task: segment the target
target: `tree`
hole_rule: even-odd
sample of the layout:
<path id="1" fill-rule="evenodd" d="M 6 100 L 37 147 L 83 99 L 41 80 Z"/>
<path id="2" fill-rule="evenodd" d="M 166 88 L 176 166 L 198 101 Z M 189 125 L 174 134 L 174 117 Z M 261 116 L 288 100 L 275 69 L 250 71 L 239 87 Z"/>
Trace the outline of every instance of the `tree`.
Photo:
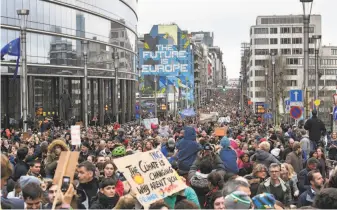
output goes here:
<path id="1" fill-rule="evenodd" d="M 279 125 L 282 117 L 279 108 L 280 103 L 285 104 L 285 99 L 288 95 L 287 85 L 286 80 L 286 71 L 287 67 L 285 58 L 281 55 L 276 55 L 275 60 L 275 88 L 276 118 L 276 124 Z M 272 110 L 272 106 L 271 108 L 273 97 L 273 75 L 272 60 L 271 55 L 267 61 L 266 66 L 266 67 L 268 71 L 267 86 L 268 95 L 267 102 L 269 105 L 269 109 Z M 283 113 L 285 113 L 285 106 L 283 106 Z"/>

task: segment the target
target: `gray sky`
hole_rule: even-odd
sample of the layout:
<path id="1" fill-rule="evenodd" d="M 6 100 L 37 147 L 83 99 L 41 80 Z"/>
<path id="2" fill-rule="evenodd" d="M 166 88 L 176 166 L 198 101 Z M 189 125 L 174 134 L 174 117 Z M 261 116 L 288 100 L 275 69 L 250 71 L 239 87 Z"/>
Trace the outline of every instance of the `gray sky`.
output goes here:
<path id="1" fill-rule="evenodd" d="M 250 26 L 255 24 L 257 15 L 275 15 L 302 14 L 302 5 L 299 0 L 139 0 L 138 13 L 139 18 L 138 31 L 141 34 L 148 33 L 153 25 L 158 24 L 177 23 L 181 29 L 191 31 L 213 31 L 215 37 L 214 44 L 220 47 L 223 52 L 223 58 L 229 78 L 234 78 L 239 76 L 240 66 L 240 42 L 249 41 L 249 32 Z M 337 0 L 314 0 L 312 14 L 322 14 L 322 45 L 337 45 Z"/>

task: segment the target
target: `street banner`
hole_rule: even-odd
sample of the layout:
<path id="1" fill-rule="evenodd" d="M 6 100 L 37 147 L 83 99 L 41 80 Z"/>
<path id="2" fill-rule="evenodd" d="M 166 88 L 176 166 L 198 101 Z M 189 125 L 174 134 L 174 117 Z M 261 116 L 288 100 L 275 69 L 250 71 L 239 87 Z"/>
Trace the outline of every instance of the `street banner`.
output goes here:
<path id="1" fill-rule="evenodd" d="M 79 145 L 81 144 L 81 140 L 80 125 L 74 125 L 76 126 L 71 126 L 71 144 L 74 145 Z"/>
<path id="2" fill-rule="evenodd" d="M 151 124 L 159 125 L 159 123 L 158 118 L 152 118 L 148 119 L 144 119 L 143 122 L 143 123 L 146 129 L 151 129 Z"/>
<path id="3" fill-rule="evenodd" d="M 217 120 L 217 116 L 214 114 L 209 114 L 201 113 L 200 116 L 200 123 L 212 122 L 216 122 Z"/>
<path id="4" fill-rule="evenodd" d="M 153 203 L 164 198 L 182 190 L 186 188 L 185 184 L 177 173 L 160 150 L 152 150 L 147 152 L 138 153 L 120 158 L 114 159 L 114 163 L 115 163 L 119 171 L 123 173 L 124 176 L 130 185 L 133 191 L 136 192 L 136 196 L 139 202 L 144 206 L 148 206 Z"/>

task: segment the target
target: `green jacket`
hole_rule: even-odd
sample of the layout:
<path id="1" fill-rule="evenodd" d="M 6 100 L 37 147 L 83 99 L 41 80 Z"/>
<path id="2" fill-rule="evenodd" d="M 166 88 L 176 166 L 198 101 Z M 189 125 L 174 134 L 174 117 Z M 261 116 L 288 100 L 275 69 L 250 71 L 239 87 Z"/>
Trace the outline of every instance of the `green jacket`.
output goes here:
<path id="1" fill-rule="evenodd" d="M 280 178 L 279 179 L 283 193 L 284 193 L 284 197 L 283 201 L 279 201 L 282 202 L 284 205 L 289 206 L 291 203 L 292 197 L 291 193 L 290 186 L 286 183 Z M 258 186 L 257 194 L 266 193 L 271 193 L 270 190 L 271 178 L 269 178 L 264 181 L 265 182 L 260 183 L 259 188 Z"/>

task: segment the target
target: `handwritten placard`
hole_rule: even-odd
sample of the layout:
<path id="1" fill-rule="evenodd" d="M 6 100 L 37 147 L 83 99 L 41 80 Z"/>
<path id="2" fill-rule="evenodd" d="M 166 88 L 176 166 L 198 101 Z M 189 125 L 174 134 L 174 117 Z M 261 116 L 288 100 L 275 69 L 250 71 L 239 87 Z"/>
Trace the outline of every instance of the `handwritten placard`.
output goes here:
<path id="1" fill-rule="evenodd" d="M 119 171 L 123 173 L 124 176 L 130 184 L 132 188 L 137 194 L 137 199 L 143 206 L 147 206 L 157 201 L 182 190 L 186 188 L 185 184 L 177 173 L 165 157 L 160 150 L 151 150 L 151 151 L 140 153 L 116 159 L 113 160 Z"/>
<path id="2" fill-rule="evenodd" d="M 158 118 L 152 118 L 148 119 L 144 119 L 143 122 L 143 123 L 146 129 L 151 129 L 151 125 L 152 123 L 156 125 L 160 124 L 159 123 Z"/>
<path id="3" fill-rule="evenodd" d="M 81 143 L 80 129 L 80 125 L 74 125 L 76 126 L 71 126 L 71 144 L 74 145 L 80 145 Z"/>

